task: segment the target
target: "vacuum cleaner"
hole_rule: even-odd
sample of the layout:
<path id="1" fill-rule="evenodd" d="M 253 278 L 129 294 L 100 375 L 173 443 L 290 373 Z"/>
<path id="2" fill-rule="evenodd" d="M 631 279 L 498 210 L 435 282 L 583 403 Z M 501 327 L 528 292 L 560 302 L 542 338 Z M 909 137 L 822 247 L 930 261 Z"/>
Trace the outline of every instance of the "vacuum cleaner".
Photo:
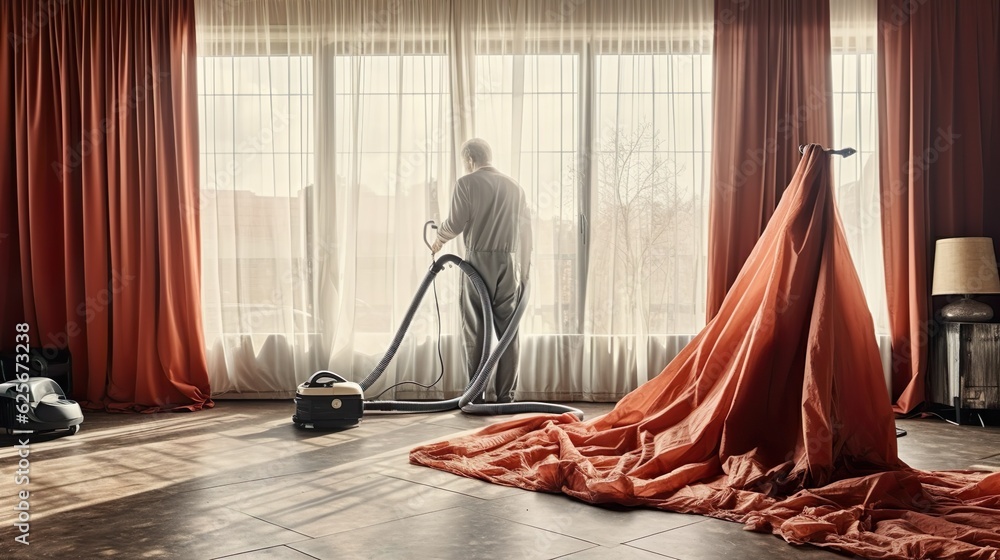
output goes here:
<path id="1" fill-rule="evenodd" d="M 69 435 L 77 434 L 84 419 L 80 405 L 76 402 L 68 399 L 58 384 L 51 379 L 44 377 L 32 377 L 25 380 L 12 381 L 0 384 L 0 425 L 8 430 L 39 432 L 62 430 L 68 430 Z"/>
<path id="2" fill-rule="evenodd" d="M 437 412 L 459 409 L 466 413 L 481 415 L 531 413 L 572 414 L 582 421 L 584 412 L 572 407 L 544 402 L 478 403 L 472 402 L 483 394 L 492 370 L 517 333 L 519 322 L 526 309 L 529 292 L 528 284 L 522 284 L 521 296 L 510 324 L 493 349 L 491 336 L 483 336 L 479 365 L 462 395 L 451 399 L 434 401 L 365 400 L 364 394 L 381 376 L 397 352 L 426 292 L 446 265 L 453 264 L 470 278 L 480 300 L 482 326 L 494 325 L 491 301 L 487 288 L 479 273 L 472 265 L 455 255 L 447 254 L 433 261 L 385 354 L 370 374 L 359 383 L 349 381 L 341 375 L 328 371 L 318 371 L 297 387 L 295 399 L 295 413 L 291 419 L 296 426 L 304 428 L 337 429 L 355 426 L 360 422 L 365 412 L 408 413 Z M 424 243 L 431 248 L 427 235 L 429 228 L 437 229 L 434 221 L 424 224 Z"/>

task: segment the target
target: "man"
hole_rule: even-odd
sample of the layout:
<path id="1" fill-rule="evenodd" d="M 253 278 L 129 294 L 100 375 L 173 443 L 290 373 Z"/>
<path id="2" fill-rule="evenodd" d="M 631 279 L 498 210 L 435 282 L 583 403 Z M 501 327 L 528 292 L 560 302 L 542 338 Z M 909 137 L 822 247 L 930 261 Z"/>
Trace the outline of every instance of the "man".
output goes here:
<path id="1" fill-rule="evenodd" d="M 509 326 L 521 293 L 521 282 L 527 282 L 532 248 L 530 216 L 524 191 L 515 180 L 501 173 L 491 165 L 492 155 L 490 146 L 482 139 L 470 139 L 461 147 L 461 156 L 468 174 L 458 180 L 453 193 L 448 217 L 440 226 L 431 251 L 436 254 L 445 243 L 462 233 L 466 248 L 465 260 L 475 267 L 484 280 L 490 296 L 496 331 L 501 337 Z M 463 331 L 469 375 L 473 375 L 479 364 L 483 337 L 487 335 L 487 327 L 481 324 L 481 304 L 471 280 L 466 278 L 462 285 Z M 495 388 L 498 403 L 512 403 L 516 386 L 519 355 L 519 344 L 516 336 L 499 360 L 496 371 Z"/>

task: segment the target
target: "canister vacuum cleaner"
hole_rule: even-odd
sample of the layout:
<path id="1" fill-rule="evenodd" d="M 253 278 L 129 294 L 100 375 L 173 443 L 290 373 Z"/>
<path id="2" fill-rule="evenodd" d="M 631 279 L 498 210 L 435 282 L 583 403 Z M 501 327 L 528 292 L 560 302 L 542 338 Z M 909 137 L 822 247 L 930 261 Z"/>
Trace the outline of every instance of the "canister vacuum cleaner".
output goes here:
<path id="1" fill-rule="evenodd" d="M 381 376 L 397 352 L 426 292 L 432 285 L 437 275 L 449 264 L 454 264 L 470 279 L 482 303 L 482 326 L 494 325 L 491 303 L 487 287 L 474 267 L 455 255 L 447 254 L 433 261 L 385 354 L 373 370 L 359 383 L 352 382 L 340 375 L 329 371 L 318 371 L 296 388 L 294 424 L 303 428 L 336 429 L 352 427 L 360 422 L 365 412 L 405 413 L 438 412 L 459 409 L 466 413 L 482 415 L 511 414 L 536 412 L 557 414 L 570 413 L 583 420 L 583 411 L 568 406 L 539 402 L 493 403 L 473 403 L 483 393 L 493 368 L 516 335 L 519 322 L 525 311 L 529 293 L 527 284 L 522 285 L 521 296 L 509 327 L 500 337 L 494 349 L 491 336 L 484 336 L 479 365 L 462 395 L 451 399 L 436 401 L 366 400 L 364 394 Z M 424 224 L 424 241 L 429 249 L 428 231 L 437 227 L 432 220 Z"/>

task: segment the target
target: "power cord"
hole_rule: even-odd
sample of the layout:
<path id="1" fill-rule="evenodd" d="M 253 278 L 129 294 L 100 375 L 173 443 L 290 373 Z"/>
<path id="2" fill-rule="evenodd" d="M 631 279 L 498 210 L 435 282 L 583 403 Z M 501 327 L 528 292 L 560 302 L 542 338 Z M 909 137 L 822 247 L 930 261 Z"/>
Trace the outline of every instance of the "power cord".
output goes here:
<path id="1" fill-rule="evenodd" d="M 441 315 L 438 296 L 436 282 L 436 278 L 432 283 L 437 323 L 437 352 L 439 360 L 439 375 L 431 384 L 425 385 L 415 381 L 402 381 L 388 387 L 370 400 L 377 400 L 387 392 L 403 385 L 415 385 L 425 389 L 430 389 L 440 382 L 444 374 L 444 364 L 442 347 L 441 342 L 442 326 Z M 432 263 L 434 260 L 432 253 Z"/>
<path id="2" fill-rule="evenodd" d="M 936 417 L 950 424 L 955 425 L 960 425 L 955 421 L 945 417 L 940 414 L 936 412 L 930 411 L 925 411 L 920 414 L 923 414 Z M 981 427 L 986 427 L 985 421 L 980 413 L 976 412 L 969 412 L 975 415 L 978 419 Z M 954 410 L 952 406 L 952 411 Z"/>

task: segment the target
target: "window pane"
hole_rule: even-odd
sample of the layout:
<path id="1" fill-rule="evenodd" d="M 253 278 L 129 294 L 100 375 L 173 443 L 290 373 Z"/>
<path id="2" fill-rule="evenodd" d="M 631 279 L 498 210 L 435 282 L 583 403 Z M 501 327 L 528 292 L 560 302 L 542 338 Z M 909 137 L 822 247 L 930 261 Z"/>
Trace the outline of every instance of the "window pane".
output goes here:
<path id="1" fill-rule="evenodd" d="M 424 222 L 435 216 L 437 198 L 449 196 L 451 187 L 440 188 L 448 173 L 447 160 L 451 153 L 451 126 L 446 117 L 450 112 L 450 84 L 446 79 L 447 60 L 441 55 L 373 55 L 336 58 L 332 63 L 335 74 L 331 98 L 320 101 L 333 107 L 333 124 L 326 129 L 332 131 L 337 154 L 338 182 L 350 188 L 356 187 L 357 237 L 365 250 L 358 253 L 355 274 L 357 306 L 354 327 L 356 332 L 386 334 L 396 330 L 400 319 L 398 312 L 413 296 L 412 291 L 425 272 L 426 248 L 420 243 L 402 243 L 398 240 L 405 231 L 418 235 Z M 409 266 L 419 260 L 421 267 Z"/>
<path id="2" fill-rule="evenodd" d="M 709 55 L 693 54 L 599 55 L 595 65 L 598 85 L 595 129 L 590 232 L 601 240 L 591 244 L 588 290 L 588 325 L 595 333 L 621 335 L 643 331 L 653 335 L 697 333 L 704 321 L 704 274 L 702 270 L 707 251 L 707 210 L 709 143 L 710 78 L 706 81 L 702 74 L 711 64 Z"/>
<path id="3" fill-rule="evenodd" d="M 288 293 L 295 278 L 288 273 L 297 269 L 304 256 L 299 230 L 302 220 L 304 188 L 313 183 L 313 172 L 302 152 L 311 149 L 312 57 L 267 56 L 229 57 L 199 57 L 198 95 L 201 139 L 201 191 L 199 202 L 202 217 L 211 221 L 211 227 L 203 227 L 203 258 L 215 261 L 204 267 L 207 281 L 221 289 L 204 291 L 204 312 L 206 331 L 212 335 L 224 333 L 266 333 L 287 331 L 295 314 L 306 311 L 292 308 L 293 303 L 275 300 L 275 294 Z"/>
<path id="4" fill-rule="evenodd" d="M 874 40 L 857 42 L 834 52 L 832 56 L 834 145 L 838 147 L 853 147 L 859 152 L 850 158 L 834 158 L 832 162 L 838 207 L 854 263 L 858 271 L 878 333 L 888 332 L 888 322 L 882 254 L 881 213 L 877 166 L 878 118 L 875 91 L 875 53 L 858 45 L 874 46 Z M 874 25 L 870 31 L 874 37 Z"/>
<path id="5" fill-rule="evenodd" d="M 476 104 L 474 134 L 490 142 L 497 167 L 517 180 L 525 190 L 533 214 L 532 297 L 522 325 L 537 334 L 575 332 L 579 330 L 577 305 L 580 286 L 578 244 L 578 210 L 576 171 L 578 137 L 578 89 L 579 55 L 532 54 L 528 55 L 481 55 L 476 58 Z"/>

